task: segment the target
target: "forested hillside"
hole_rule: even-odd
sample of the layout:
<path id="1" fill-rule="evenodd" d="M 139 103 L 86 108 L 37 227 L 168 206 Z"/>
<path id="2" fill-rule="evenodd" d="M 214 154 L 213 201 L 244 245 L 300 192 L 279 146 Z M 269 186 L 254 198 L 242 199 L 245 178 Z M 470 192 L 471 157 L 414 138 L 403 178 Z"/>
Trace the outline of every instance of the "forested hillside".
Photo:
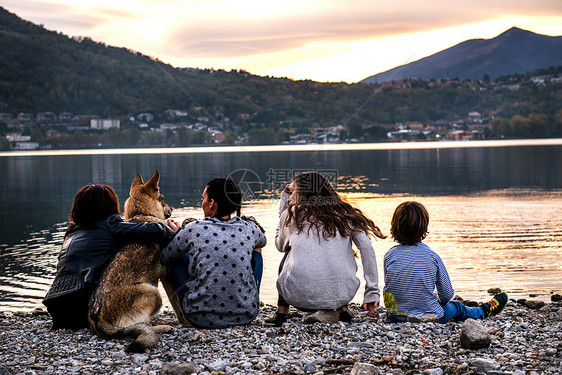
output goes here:
<path id="1" fill-rule="evenodd" d="M 189 120 L 205 114 L 212 121 L 217 117 L 230 119 L 223 131 L 234 130 L 239 136 L 254 128 L 296 128 L 297 133 L 315 127 L 343 125 L 353 137 L 363 137 L 361 128 L 414 121 L 426 123 L 464 118 L 471 110 L 481 113 L 484 118 L 499 117 L 510 119 L 517 114 L 526 118 L 531 114 L 546 115 L 551 125 L 561 117 L 562 85 L 556 81 L 562 71 L 562 67 L 546 67 L 540 71 L 501 77 L 496 80 L 484 79 L 475 81 L 443 80 L 403 80 L 384 84 L 323 83 L 257 76 L 244 71 L 203 70 L 173 67 L 158 60 L 127 49 L 111 47 L 87 38 L 69 37 L 23 20 L 0 7 L 0 104 L 2 112 L 16 116 L 20 113 L 52 112 L 58 114 L 63 112 L 125 119 L 147 112 L 160 116 L 167 108 L 189 112 Z M 548 75 L 547 81 L 535 82 L 530 79 L 537 75 Z M 557 130 L 551 130 L 547 136 L 556 135 Z"/>

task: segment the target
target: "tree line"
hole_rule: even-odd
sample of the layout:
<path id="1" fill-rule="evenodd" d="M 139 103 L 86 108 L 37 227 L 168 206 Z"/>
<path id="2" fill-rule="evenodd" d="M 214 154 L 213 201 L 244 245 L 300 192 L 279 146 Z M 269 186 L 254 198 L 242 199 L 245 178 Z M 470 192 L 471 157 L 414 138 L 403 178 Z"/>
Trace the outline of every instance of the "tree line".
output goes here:
<path id="1" fill-rule="evenodd" d="M 450 80 L 446 82 L 426 79 L 396 81 L 392 83 L 373 84 L 333 82 L 329 83 L 254 75 L 242 70 L 198 69 L 175 68 L 157 59 L 123 48 L 116 48 L 85 38 L 72 38 L 25 21 L 0 8 L 0 104 L 2 111 L 12 113 L 62 112 L 125 119 L 143 112 L 161 114 L 167 109 L 185 110 L 192 114 L 203 112 L 212 122 L 219 118 L 231 119 L 223 129 L 228 143 L 247 133 L 249 143 L 276 143 L 287 139 L 289 131 L 309 132 L 311 128 L 344 125 L 349 137 L 369 140 L 384 139 L 386 125 L 416 121 L 427 123 L 456 120 L 475 110 L 493 122 L 493 136 L 501 137 L 544 136 L 562 136 L 559 125 L 562 96 L 562 83 L 537 84 L 530 78 L 542 74 L 557 78 L 562 72 L 562 67 L 551 67 L 540 71 L 511 75 L 492 80 L 487 77 L 473 81 Z M 146 134 L 132 126 L 102 134 L 77 130 L 62 134 L 60 141 L 61 147 L 67 144 L 101 144 L 114 146 L 164 144 L 185 145 L 208 141 L 207 135 L 196 130 L 157 134 Z M 27 133 L 34 131 L 34 138 L 41 139 L 48 127 L 30 124 Z"/>

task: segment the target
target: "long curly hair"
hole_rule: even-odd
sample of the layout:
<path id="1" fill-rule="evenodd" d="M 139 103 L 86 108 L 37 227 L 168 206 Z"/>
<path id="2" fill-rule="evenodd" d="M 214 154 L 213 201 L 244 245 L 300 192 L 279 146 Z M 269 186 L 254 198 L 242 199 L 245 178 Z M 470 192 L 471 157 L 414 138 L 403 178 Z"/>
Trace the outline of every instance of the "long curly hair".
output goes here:
<path id="1" fill-rule="evenodd" d="M 313 230 L 325 239 L 336 236 L 337 232 L 344 237 L 348 237 L 354 232 L 361 231 L 381 239 L 386 237 L 370 218 L 366 217 L 360 209 L 354 207 L 342 198 L 334 189 L 328 180 L 318 172 L 303 172 L 293 177 L 295 195 L 289 204 L 287 217 L 284 226 L 295 225 L 299 233 L 308 226 L 308 233 Z"/>

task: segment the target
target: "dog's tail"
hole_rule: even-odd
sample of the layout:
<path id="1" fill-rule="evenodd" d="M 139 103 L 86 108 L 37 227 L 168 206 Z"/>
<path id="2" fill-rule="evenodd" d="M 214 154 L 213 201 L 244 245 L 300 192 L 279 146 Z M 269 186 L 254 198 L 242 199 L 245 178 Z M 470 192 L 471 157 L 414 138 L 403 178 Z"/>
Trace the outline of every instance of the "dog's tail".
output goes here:
<path id="1" fill-rule="evenodd" d="M 153 328 L 150 324 L 144 323 L 136 323 L 136 324 L 119 329 L 116 333 L 116 337 L 132 337 L 135 339 L 127 346 L 126 350 L 127 352 L 142 353 L 148 348 L 153 348 L 158 346 L 159 340 L 159 336 L 155 332 Z"/>
<path id="2" fill-rule="evenodd" d="M 141 353 L 148 348 L 153 348 L 158 346 L 159 341 L 159 337 L 152 326 L 147 323 L 137 323 L 121 328 L 115 326 L 101 319 L 94 324 L 90 320 L 90 326 L 93 332 L 102 337 L 109 338 L 131 338 L 135 339 L 124 349 L 128 352 Z"/>

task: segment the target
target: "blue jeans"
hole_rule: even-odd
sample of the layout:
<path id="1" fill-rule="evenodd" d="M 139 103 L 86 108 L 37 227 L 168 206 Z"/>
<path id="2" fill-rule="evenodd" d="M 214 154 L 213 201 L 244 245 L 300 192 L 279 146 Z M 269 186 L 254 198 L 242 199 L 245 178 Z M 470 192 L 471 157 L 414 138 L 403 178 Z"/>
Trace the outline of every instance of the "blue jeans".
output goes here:
<path id="1" fill-rule="evenodd" d="M 482 309 L 478 307 L 468 307 L 464 305 L 458 301 L 449 301 L 446 305 L 441 305 L 444 310 L 444 315 L 439 319 L 438 323 L 445 323 L 449 321 L 454 319 L 463 321 L 469 318 L 476 319 L 485 319 L 484 313 Z M 396 323 L 403 322 L 407 321 L 407 315 L 397 316 L 388 314 L 387 318 L 389 323 Z"/>
<path id="2" fill-rule="evenodd" d="M 170 277 L 171 281 L 178 296 L 180 303 L 183 303 L 184 296 L 186 292 L 185 283 L 189 277 L 187 270 L 189 255 L 185 253 L 175 264 L 169 267 Z M 259 293 L 263 271 L 263 258 L 260 252 L 253 251 L 252 254 L 251 263 L 253 274 L 257 287 Z"/>
<path id="3" fill-rule="evenodd" d="M 439 319 L 439 323 L 445 323 L 453 319 L 458 320 L 465 320 L 469 318 L 476 319 L 485 319 L 484 313 L 482 309 L 478 307 L 468 307 L 464 305 L 458 301 L 449 301 L 446 305 L 442 305 L 444 311 L 444 315 Z"/>

